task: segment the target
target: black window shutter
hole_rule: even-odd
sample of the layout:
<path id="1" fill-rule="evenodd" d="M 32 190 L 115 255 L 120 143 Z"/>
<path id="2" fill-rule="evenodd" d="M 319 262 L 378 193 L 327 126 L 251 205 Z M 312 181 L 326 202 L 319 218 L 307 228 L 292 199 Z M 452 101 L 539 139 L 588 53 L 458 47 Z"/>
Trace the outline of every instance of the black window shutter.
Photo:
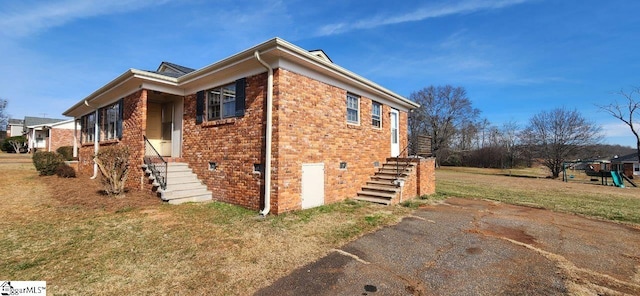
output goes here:
<path id="1" fill-rule="evenodd" d="M 123 131 L 123 122 L 124 120 L 123 115 L 124 103 L 124 98 L 123 98 L 119 100 L 118 105 L 118 111 L 119 111 L 116 129 L 118 139 L 122 139 Z"/>
<path id="2" fill-rule="evenodd" d="M 235 106 L 236 104 L 235 116 L 239 117 L 244 116 L 246 105 L 245 107 L 246 91 L 246 78 L 241 78 L 236 81 L 236 89 Z"/>
<path id="3" fill-rule="evenodd" d="M 196 124 L 200 124 L 203 122 L 204 106 L 205 95 L 204 91 L 199 91 L 198 93 L 197 91 L 196 104 Z"/>

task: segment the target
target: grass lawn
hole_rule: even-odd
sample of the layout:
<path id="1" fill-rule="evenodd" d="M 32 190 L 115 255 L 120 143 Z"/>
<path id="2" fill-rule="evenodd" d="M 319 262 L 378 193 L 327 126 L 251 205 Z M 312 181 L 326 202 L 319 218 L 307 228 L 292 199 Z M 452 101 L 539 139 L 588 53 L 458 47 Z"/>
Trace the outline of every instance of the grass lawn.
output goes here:
<path id="1" fill-rule="evenodd" d="M 214 295 L 247 295 L 269 284 L 296 268 L 324 256 L 330 251 L 363 234 L 384 226 L 396 223 L 412 210 L 402 207 L 390 207 L 351 201 L 260 219 L 257 212 L 218 202 L 174 206 L 160 203 L 157 198 L 147 194 L 129 193 L 123 200 L 100 195 L 98 185 L 85 176 L 75 179 L 38 176 L 28 155 L 0 154 L 0 186 L 2 193 L 0 228 L 0 278 L 14 280 L 47 280 L 48 295 L 179 294 Z"/>
<path id="2" fill-rule="evenodd" d="M 413 210 L 407 207 L 378 205 L 349 201 L 261 219 L 256 212 L 218 202 L 174 206 L 161 203 L 158 198 L 146 193 L 129 192 L 125 198 L 114 198 L 101 195 L 99 184 L 85 176 L 74 179 L 38 176 L 31 163 L 30 156 L 0 153 L 0 276 L 0 280 L 47 280 L 48 295 L 168 294 L 247 295 L 287 274 L 294 269 L 316 260 L 344 244 L 364 234 L 397 222 Z M 437 193 L 433 198 L 440 199 L 452 196 L 489 199 L 640 224 L 640 190 L 633 188 L 622 189 L 604 186 L 562 182 L 557 180 L 531 178 L 541 173 L 534 170 L 512 171 L 508 174 L 530 177 L 507 177 L 505 171 L 461 168 L 442 168 L 437 171 Z M 415 201 L 408 204 L 415 207 L 427 201 Z"/>
<path id="3" fill-rule="evenodd" d="M 449 197 L 453 196 L 460 197 L 480 198 L 500 201 L 507 203 L 544 208 L 562 212 L 574 213 L 618 221 L 640 224 L 640 188 L 632 187 L 621 188 L 590 183 L 572 182 L 565 182 L 561 180 L 546 179 L 544 170 L 539 169 L 505 170 L 445 167 L 436 170 L 437 190 L 438 195 Z"/>

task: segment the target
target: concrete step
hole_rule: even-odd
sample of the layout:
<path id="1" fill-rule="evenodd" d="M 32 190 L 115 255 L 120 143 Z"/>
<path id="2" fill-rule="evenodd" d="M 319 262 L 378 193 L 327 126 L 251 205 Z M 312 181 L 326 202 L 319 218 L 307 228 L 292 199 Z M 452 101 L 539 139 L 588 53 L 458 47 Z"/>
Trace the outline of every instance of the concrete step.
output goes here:
<path id="1" fill-rule="evenodd" d="M 402 170 L 402 169 L 398 171 L 394 168 L 395 169 L 381 169 L 376 172 L 376 174 L 384 174 L 395 175 L 399 174 L 401 176 L 408 176 L 411 172 L 411 170 Z"/>
<path id="2" fill-rule="evenodd" d="M 374 197 L 366 196 L 358 196 L 353 199 L 357 200 L 369 202 L 382 204 L 389 205 L 391 204 L 391 201 L 387 199 L 383 198 Z"/>
<path id="3" fill-rule="evenodd" d="M 179 176 L 181 177 L 169 176 L 167 178 L 167 186 L 178 184 L 188 183 L 192 183 L 196 181 L 199 181 L 196 175 L 195 174 L 192 176 Z"/>
<path id="4" fill-rule="evenodd" d="M 371 180 L 376 180 L 383 181 L 381 180 L 393 181 L 397 179 L 395 174 L 377 174 L 373 176 L 371 176 Z"/>
<path id="5" fill-rule="evenodd" d="M 191 196 L 195 196 L 207 194 L 211 194 L 211 192 L 207 190 L 207 188 L 203 186 L 202 187 L 182 190 L 178 190 L 168 189 L 164 190 L 160 193 L 161 197 L 163 200 L 167 200 L 186 197 Z"/>
<path id="6" fill-rule="evenodd" d="M 393 186 L 394 187 L 389 186 L 371 185 L 366 185 L 362 187 L 362 191 L 373 192 L 385 193 L 392 194 L 394 195 L 400 191 L 399 187 Z"/>
<path id="7" fill-rule="evenodd" d="M 188 171 L 171 171 L 167 172 L 167 178 L 175 178 L 192 177 L 197 178 L 197 175 L 190 170 Z"/>
<path id="8" fill-rule="evenodd" d="M 401 162 L 396 165 L 396 163 L 387 163 L 383 164 L 381 168 L 394 169 L 398 168 L 396 167 L 403 168 L 411 169 L 415 168 L 416 164 L 414 163 L 405 163 Z"/>
<path id="9" fill-rule="evenodd" d="M 212 200 L 212 195 L 210 194 L 202 194 L 204 195 L 192 196 L 184 197 L 180 198 L 176 198 L 168 200 L 166 201 L 170 204 L 180 204 L 190 202 L 204 202 Z"/>
<path id="10" fill-rule="evenodd" d="M 188 182 L 173 184 L 168 185 L 166 190 L 162 190 L 162 191 L 174 191 L 187 190 L 199 188 L 206 188 L 206 185 L 202 184 L 203 183 L 196 179 L 191 182 Z M 159 191 L 161 191 L 161 190 L 160 188 Z"/>
<path id="11" fill-rule="evenodd" d="M 397 186 L 394 181 L 396 180 L 370 180 L 368 181 L 367 181 L 366 185 L 379 186 L 383 187 L 396 188 Z"/>
<path id="12" fill-rule="evenodd" d="M 167 168 L 167 172 L 170 173 L 188 172 L 192 172 L 192 171 L 186 164 L 184 165 L 169 165 Z"/>
<path id="13" fill-rule="evenodd" d="M 394 198 L 396 195 L 395 193 L 385 192 L 376 191 L 367 189 L 363 189 L 360 191 L 358 191 L 357 196 L 373 197 L 380 198 L 386 198 L 390 200 Z"/>

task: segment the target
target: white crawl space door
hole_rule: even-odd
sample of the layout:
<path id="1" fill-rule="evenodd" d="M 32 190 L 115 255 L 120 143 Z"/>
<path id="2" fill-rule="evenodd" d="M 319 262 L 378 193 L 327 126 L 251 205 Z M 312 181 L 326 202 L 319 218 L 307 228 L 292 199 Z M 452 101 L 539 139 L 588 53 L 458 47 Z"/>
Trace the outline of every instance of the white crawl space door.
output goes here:
<path id="1" fill-rule="evenodd" d="M 310 208 L 322 205 L 324 204 L 324 163 L 311 163 L 307 164 L 302 164 L 301 199 L 302 197 L 301 205 L 302 209 Z"/>

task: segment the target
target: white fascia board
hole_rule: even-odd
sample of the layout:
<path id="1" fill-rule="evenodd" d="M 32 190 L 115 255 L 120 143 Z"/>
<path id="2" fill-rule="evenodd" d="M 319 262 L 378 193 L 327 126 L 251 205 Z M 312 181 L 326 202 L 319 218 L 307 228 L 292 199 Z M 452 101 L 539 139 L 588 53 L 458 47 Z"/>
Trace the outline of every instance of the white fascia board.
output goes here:
<path id="1" fill-rule="evenodd" d="M 150 81 L 170 86 L 174 86 L 178 83 L 175 78 L 135 69 L 130 69 L 113 80 L 97 90 L 64 112 L 63 115 L 67 116 L 76 117 L 81 116 L 94 109 L 91 108 L 86 108 L 85 101 L 91 105 L 91 103 L 98 102 L 97 106 L 92 106 L 98 108 L 116 101 L 122 97 L 131 93 L 131 84 L 136 83 L 139 89 L 142 81 Z M 123 86 L 128 90 L 122 91 Z M 102 101 L 107 101 L 106 103 Z"/>
<path id="2" fill-rule="evenodd" d="M 398 105 L 404 105 L 404 109 L 409 109 L 418 108 L 420 105 L 365 78 L 346 69 L 315 56 L 303 49 L 283 40 L 278 40 L 279 45 L 283 45 L 277 48 L 290 56 L 295 58 L 297 56 L 298 60 L 311 64 L 311 66 L 320 67 L 336 75 L 340 76 L 344 79 L 349 80 L 356 85 L 360 85 L 360 87 L 370 89 L 370 91 L 378 93 L 398 101 Z"/>
<path id="3" fill-rule="evenodd" d="M 338 79 L 316 71 L 293 62 L 284 59 L 280 59 L 277 64 L 277 67 L 308 77 L 326 84 L 340 88 L 346 91 L 378 102 L 391 107 L 400 111 L 408 112 L 410 108 L 405 104 L 401 104 L 396 100 L 390 97 L 384 93 L 378 92 L 376 90 L 361 84 L 355 82 L 350 79 L 348 84 L 342 79 Z"/>

